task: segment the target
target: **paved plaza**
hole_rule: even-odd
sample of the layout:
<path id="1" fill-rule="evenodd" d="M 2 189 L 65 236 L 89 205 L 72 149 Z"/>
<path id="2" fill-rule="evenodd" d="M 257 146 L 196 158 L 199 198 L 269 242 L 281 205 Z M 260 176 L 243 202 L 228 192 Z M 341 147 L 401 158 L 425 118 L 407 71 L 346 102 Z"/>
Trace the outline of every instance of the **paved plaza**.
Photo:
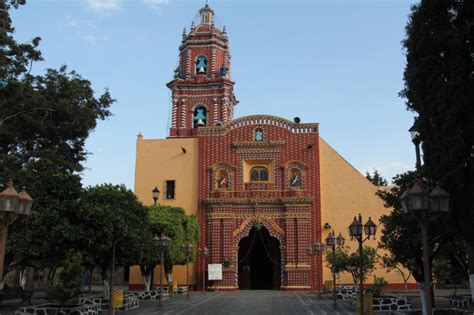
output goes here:
<path id="1" fill-rule="evenodd" d="M 333 308 L 333 301 L 329 296 L 325 296 L 320 299 L 314 294 L 305 292 L 267 291 L 261 290 L 255 291 L 245 290 L 232 292 L 193 292 L 189 301 L 186 299 L 185 295 L 174 296 L 165 302 L 165 313 L 170 314 L 280 314 L 355 314 L 355 307 L 349 303 L 351 302 L 338 300 L 338 310 L 335 312 Z M 156 314 L 157 310 L 158 301 L 141 301 L 139 309 L 122 313 L 121 314 L 133 315 Z"/>
<path id="2" fill-rule="evenodd" d="M 355 305 L 349 301 L 337 300 L 338 309 L 334 312 L 332 296 L 326 293 L 319 299 L 316 293 L 304 292 L 293 292 L 274 290 L 242 290 L 231 292 L 191 292 L 191 300 L 186 300 L 186 295 L 174 295 L 164 300 L 165 314 L 281 314 L 305 314 L 338 315 L 355 314 Z M 158 301 L 152 300 L 141 300 L 139 309 L 124 312 L 119 310 L 116 315 L 134 315 L 159 314 Z M 14 315 L 14 310 L 18 308 L 19 300 L 7 300 L 0 305 L 0 315 Z M 453 290 L 436 290 L 436 304 L 438 308 L 448 308 L 448 296 Z M 421 309 L 418 292 L 410 292 L 409 296 L 412 302 L 412 309 Z M 44 292 L 36 292 L 32 301 L 34 305 L 49 303 L 44 297 Z M 377 315 L 387 315 L 391 312 L 376 312 Z M 462 293 L 468 294 L 468 290 L 462 290 Z M 95 293 L 100 295 L 100 290 Z"/>

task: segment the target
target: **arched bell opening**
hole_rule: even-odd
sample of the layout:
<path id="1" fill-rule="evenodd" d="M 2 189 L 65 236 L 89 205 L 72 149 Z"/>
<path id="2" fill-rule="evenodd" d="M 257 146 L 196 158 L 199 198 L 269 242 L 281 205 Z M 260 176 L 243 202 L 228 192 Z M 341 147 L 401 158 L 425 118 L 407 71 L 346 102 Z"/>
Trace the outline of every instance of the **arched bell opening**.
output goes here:
<path id="1" fill-rule="evenodd" d="M 281 258 L 280 241 L 276 238 L 271 236 L 267 228 L 263 226 L 254 226 L 250 231 L 248 236 L 241 239 L 239 243 L 238 258 L 238 281 L 239 289 L 243 290 L 247 290 L 251 289 L 256 290 L 276 290 L 280 289 L 281 283 Z"/>

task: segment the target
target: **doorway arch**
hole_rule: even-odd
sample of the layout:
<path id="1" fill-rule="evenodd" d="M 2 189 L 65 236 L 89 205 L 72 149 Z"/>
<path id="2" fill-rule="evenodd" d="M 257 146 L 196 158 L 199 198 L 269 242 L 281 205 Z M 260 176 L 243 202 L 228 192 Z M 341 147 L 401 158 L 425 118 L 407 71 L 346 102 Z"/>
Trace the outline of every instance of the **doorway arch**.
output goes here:
<path id="1" fill-rule="evenodd" d="M 263 226 L 255 226 L 250 229 L 249 235 L 243 238 L 239 241 L 238 260 L 238 281 L 239 289 L 244 290 L 253 289 L 257 290 L 262 289 L 270 290 L 272 289 L 276 290 L 280 289 L 281 283 L 281 258 L 280 241 L 271 235 L 267 228 Z"/>

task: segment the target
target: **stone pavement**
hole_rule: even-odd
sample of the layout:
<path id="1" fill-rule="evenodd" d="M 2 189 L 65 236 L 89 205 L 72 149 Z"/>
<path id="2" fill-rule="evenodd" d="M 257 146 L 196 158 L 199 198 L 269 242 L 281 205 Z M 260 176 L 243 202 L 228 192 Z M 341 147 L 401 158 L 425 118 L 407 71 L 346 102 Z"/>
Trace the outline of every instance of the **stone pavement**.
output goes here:
<path id="1" fill-rule="evenodd" d="M 333 309 L 333 301 L 328 295 L 319 300 L 315 294 L 304 292 L 270 291 L 259 290 L 257 291 L 249 291 L 243 290 L 232 292 L 192 292 L 190 301 L 186 300 L 185 295 L 180 295 L 174 296 L 164 302 L 165 308 L 165 314 L 222 314 L 226 315 L 237 314 L 297 314 L 346 315 L 355 313 L 355 307 L 347 301 L 338 300 L 338 308 L 336 312 Z M 139 309 L 131 311 L 116 313 L 126 315 L 133 315 L 158 314 L 158 301 L 141 301 Z"/>

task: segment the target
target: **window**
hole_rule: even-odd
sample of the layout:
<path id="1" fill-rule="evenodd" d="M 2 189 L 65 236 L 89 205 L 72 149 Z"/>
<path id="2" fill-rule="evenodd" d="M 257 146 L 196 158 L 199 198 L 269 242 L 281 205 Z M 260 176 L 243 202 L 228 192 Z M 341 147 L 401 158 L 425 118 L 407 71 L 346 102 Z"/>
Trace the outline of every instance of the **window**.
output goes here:
<path id="1" fill-rule="evenodd" d="M 267 181 L 269 180 L 269 176 L 267 168 L 259 166 L 258 166 L 251 169 L 250 178 L 252 182 L 257 181 Z"/>
<path id="2" fill-rule="evenodd" d="M 173 180 L 167 180 L 166 183 L 166 199 L 175 199 L 175 181 Z"/>
<path id="3" fill-rule="evenodd" d="M 194 128 L 198 127 L 202 127 L 207 125 L 207 110 L 205 106 L 203 105 L 199 105 L 194 109 L 193 116 L 193 126 Z"/>
<path id="4" fill-rule="evenodd" d="M 201 55 L 202 56 L 198 56 L 196 60 L 196 74 L 206 74 L 207 72 L 207 59 L 206 57 Z"/>

